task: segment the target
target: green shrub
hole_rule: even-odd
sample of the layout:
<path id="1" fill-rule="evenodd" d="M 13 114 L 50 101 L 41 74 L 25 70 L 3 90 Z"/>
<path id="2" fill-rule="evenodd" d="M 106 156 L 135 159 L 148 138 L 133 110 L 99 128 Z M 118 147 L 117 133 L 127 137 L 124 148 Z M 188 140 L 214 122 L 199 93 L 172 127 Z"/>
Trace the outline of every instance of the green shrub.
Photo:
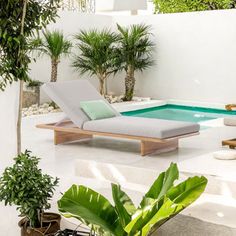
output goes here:
<path id="1" fill-rule="evenodd" d="M 7 167 L 4 172 L 0 180 L 0 201 L 4 201 L 6 205 L 16 205 L 20 213 L 20 216 L 28 218 L 30 222 L 30 226 L 34 228 L 40 227 L 41 218 L 43 211 L 49 209 L 50 205 L 49 200 L 52 198 L 55 187 L 58 183 L 58 178 L 53 179 L 51 176 L 42 173 L 42 170 L 38 166 L 40 159 L 35 156 L 31 155 L 31 152 L 27 150 L 23 153 L 14 158 L 15 164 L 11 167 Z"/>
<path id="2" fill-rule="evenodd" d="M 44 84 L 42 83 L 44 82 L 42 82 L 38 80 L 29 80 L 26 85 L 28 88 L 35 87 L 39 87 Z"/>
<path id="3" fill-rule="evenodd" d="M 153 0 L 153 2 L 155 6 L 155 13 L 170 13 L 183 12 L 202 11 L 209 10 L 226 9 L 235 8 L 235 0 Z"/>

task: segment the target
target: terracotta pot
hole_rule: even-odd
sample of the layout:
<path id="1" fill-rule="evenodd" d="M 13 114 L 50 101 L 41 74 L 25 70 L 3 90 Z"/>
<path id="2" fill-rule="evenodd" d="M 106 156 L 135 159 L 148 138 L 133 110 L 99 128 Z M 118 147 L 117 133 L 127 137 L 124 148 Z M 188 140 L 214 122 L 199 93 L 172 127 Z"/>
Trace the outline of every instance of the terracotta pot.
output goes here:
<path id="1" fill-rule="evenodd" d="M 54 236 L 56 232 L 60 230 L 60 225 L 61 217 L 59 214 L 53 213 L 44 213 L 42 218 L 43 226 L 42 228 L 33 228 L 29 227 L 29 222 L 28 218 L 24 218 L 21 220 L 20 220 L 18 224 L 21 228 L 21 236 Z"/>

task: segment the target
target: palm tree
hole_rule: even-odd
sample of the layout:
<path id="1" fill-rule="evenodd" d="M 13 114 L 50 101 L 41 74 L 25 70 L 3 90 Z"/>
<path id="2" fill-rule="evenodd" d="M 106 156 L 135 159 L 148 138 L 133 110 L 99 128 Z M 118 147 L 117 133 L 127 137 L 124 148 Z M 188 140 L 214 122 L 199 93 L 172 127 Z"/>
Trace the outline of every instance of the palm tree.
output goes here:
<path id="1" fill-rule="evenodd" d="M 125 86 L 125 94 L 124 101 L 131 101 L 133 97 L 134 93 L 135 81 L 135 76 L 134 78 L 135 71 L 143 71 L 148 68 L 154 64 L 154 62 L 152 58 L 152 54 L 154 49 L 154 43 L 150 39 L 150 26 L 145 25 L 143 24 L 133 25 L 129 27 L 122 27 L 117 24 L 118 29 L 120 34 L 120 52 L 121 58 L 120 65 L 120 69 L 124 69 L 126 71 Z"/>
<path id="2" fill-rule="evenodd" d="M 61 32 L 57 30 L 53 31 L 47 31 L 43 32 L 44 39 L 38 39 L 38 43 L 36 39 L 36 43 L 38 46 L 35 48 L 40 51 L 41 54 L 45 54 L 51 58 L 51 82 L 55 82 L 57 81 L 58 67 L 59 62 L 60 64 L 60 59 L 62 55 L 67 56 L 70 52 L 70 50 L 72 46 L 71 42 L 66 39 L 62 32 Z"/>
<path id="3" fill-rule="evenodd" d="M 91 75 L 96 75 L 99 80 L 100 86 L 100 93 L 105 96 L 106 90 L 106 80 L 111 74 L 115 74 L 118 70 L 117 63 L 118 62 L 117 58 L 118 52 L 117 47 L 117 43 L 119 38 L 117 34 L 114 33 L 107 29 L 100 31 L 96 30 L 84 31 L 79 31 L 81 32 L 74 37 L 78 42 L 77 47 L 78 45 L 79 53 L 75 57 L 73 61 L 72 65 L 76 70 L 80 72 L 81 75 L 87 73 Z"/>

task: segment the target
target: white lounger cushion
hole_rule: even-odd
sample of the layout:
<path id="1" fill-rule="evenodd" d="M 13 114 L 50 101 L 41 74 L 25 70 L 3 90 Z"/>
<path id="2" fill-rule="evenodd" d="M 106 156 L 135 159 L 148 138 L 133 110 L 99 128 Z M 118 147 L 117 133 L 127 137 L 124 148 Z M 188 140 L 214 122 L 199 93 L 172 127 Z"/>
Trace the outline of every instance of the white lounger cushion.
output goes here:
<path id="1" fill-rule="evenodd" d="M 112 118 L 104 119 L 100 120 L 88 121 L 84 123 L 83 128 L 85 130 L 110 133 L 144 137 L 157 138 L 163 139 L 198 132 L 200 128 L 199 124 L 184 122 L 164 120 L 137 117 L 121 116 Z"/>
<path id="2" fill-rule="evenodd" d="M 62 81 L 64 82 L 48 83 L 43 85 L 43 89 L 47 94 L 62 110 L 71 120 L 72 122 L 80 128 L 82 128 L 85 121 L 88 121 L 89 119 L 85 113 L 84 113 L 80 107 L 80 101 L 99 100 L 104 100 L 111 108 L 115 113 L 118 117 L 120 115 L 117 111 L 113 109 L 110 105 L 97 91 L 87 80 L 81 80 Z"/>

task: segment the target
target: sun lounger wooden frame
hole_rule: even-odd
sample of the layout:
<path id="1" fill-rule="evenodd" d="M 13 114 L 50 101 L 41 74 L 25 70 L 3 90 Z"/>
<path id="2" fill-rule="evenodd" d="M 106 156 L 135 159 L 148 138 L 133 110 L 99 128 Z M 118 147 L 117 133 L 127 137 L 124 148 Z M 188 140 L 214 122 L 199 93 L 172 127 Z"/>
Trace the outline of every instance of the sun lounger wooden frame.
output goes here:
<path id="1" fill-rule="evenodd" d="M 116 134 L 112 133 L 100 132 L 85 130 L 81 129 L 77 127 L 70 121 L 64 121 L 59 124 L 55 123 L 45 124 L 40 124 L 36 126 L 37 128 L 53 130 L 54 132 L 54 144 L 56 145 L 65 143 L 93 138 L 93 136 L 105 136 L 126 139 L 137 140 L 141 142 L 141 155 L 143 156 L 154 153 L 160 153 L 172 151 L 178 148 L 178 139 L 200 134 L 197 132 L 165 139 L 154 138 L 138 136 L 134 136 L 122 134 Z"/>
<path id="2" fill-rule="evenodd" d="M 227 104 L 226 106 L 225 104 L 225 109 L 229 111 L 231 111 L 236 108 L 236 104 Z"/>
<path id="3" fill-rule="evenodd" d="M 222 142 L 222 146 L 229 146 L 230 149 L 235 149 L 236 147 L 236 139 L 231 139 L 229 140 L 223 140 Z"/>

